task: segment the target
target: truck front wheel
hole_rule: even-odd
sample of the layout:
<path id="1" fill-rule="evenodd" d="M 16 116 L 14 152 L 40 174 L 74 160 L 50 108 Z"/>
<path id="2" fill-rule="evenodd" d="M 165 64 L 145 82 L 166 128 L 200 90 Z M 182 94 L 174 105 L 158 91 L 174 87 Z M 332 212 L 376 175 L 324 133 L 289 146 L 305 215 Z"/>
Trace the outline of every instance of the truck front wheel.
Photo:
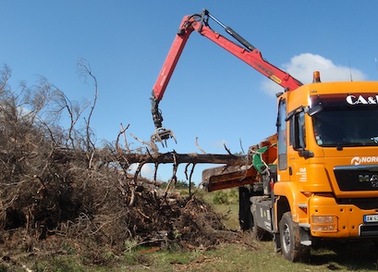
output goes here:
<path id="1" fill-rule="evenodd" d="M 286 212 L 282 217 L 279 224 L 281 251 L 285 259 L 294 262 L 303 261 L 307 261 L 310 253 L 310 247 L 301 244 L 300 229 L 299 225 L 297 223 L 293 222 L 291 212 Z"/>

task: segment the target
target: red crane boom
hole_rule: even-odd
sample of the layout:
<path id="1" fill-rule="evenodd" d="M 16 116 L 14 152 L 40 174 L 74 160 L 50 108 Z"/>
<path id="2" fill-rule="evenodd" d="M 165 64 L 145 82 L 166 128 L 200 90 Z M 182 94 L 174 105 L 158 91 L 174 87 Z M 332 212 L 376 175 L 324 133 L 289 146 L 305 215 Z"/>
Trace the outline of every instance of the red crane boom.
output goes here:
<path id="1" fill-rule="evenodd" d="M 153 137 L 157 142 L 173 137 L 173 133 L 169 130 L 163 128 L 162 123 L 163 119 L 162 114 L 158 107 L 159 103 L 162 99 L 166 90 L 168 84 L 187 41 L 193 31 L 196 31 L 240 59 L 265 76 L 284 88 L 285 91 L 292 91 L 302 85 L 300 81 L 265 60 L 262 56 L 261 52 L 242 37 L 231 28 L 226 26 L 206 10 L 199 14 L 194 14 L 189 16 L 185 16 L 181 22 L 179 30 L 176 35 L 152 90 L 152 114 L 154 123 L 156 128 L 156 132 Z M 235 43 L 213 30 L 209 25 L 209 18 L 213 20 L 219 25 L 240 44 Z"/>

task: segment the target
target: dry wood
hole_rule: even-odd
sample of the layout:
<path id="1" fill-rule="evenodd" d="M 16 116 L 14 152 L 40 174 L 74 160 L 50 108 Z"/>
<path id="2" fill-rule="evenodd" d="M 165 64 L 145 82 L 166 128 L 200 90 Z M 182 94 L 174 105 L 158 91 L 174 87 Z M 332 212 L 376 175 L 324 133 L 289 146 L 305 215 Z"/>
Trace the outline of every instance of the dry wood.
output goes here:
<path id="1" fill-rule="evenodd" d="M 237 165 L 241 165 L 247 163 L 247 156 L 244 155 L 240 156 L 228 154 L 209 154 L 187 153 L 178 153 L 174 152 L 161 153 L 153 154 L 146 153 L 142 154 L 134 153 L 122 153 L 118 156 L 117 160 L 120 162 L 125 162 L 129 164 L 138 163 L 163 163 L 161 164 L 170 163 L 191 163 L 196 164 L 200 163 L 207 164 L 218 164 Z"/>

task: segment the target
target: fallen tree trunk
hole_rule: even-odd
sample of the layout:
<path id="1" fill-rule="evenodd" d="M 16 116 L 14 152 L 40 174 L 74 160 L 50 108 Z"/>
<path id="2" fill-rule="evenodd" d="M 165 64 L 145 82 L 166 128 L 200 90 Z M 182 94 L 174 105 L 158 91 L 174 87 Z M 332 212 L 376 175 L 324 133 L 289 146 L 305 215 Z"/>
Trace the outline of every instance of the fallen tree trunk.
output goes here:
<path id="1" fill-rule="evenodd" d="M 135 153 L 121 152 L 117 157 L 117 161 L 121 163 L 126 163 L 130 165 L 136 163 L 163 163 L 161 164 L 169 163 L 182 164 L 180 163 L 205 164 L 224 164 L 232 166 L 233 165 L 239 165 L 247 163 L 248 159 L 246 155 L 242 155 L 220 154 L 209 154 L 187 153 L 182 154 L 174 152 L 160 153 L 153 154 L 147 153 L 141 154 Z"/>
<path id="2" fill-rule="evenodd" d="M 178 153 L 174 151 L 165 153 L 132 153 L 129 151 L 119 149 L 116 153 L 106 149 L 101 149 L 94 151 L 94 153 L 89 155 L 85 152 L 79 152 L 76 150 L 58 148 L 54 150 L 52 157 L 54 160 L 65 161 L 69 161 L 82 160 L 90 157 L 95 160 L 100 160 L 105 163 L 117 162 L 123 165 L 130 165 L 138 163 L 145 164 L 149 163 L 160 164 L 166 164 L 170 163 L 175 164 L 222 164 L 232 166 L 242 165 L 248 163 L 248 156 L 244 155 L 222 154 L 209 154 L 187 153 Z"/>

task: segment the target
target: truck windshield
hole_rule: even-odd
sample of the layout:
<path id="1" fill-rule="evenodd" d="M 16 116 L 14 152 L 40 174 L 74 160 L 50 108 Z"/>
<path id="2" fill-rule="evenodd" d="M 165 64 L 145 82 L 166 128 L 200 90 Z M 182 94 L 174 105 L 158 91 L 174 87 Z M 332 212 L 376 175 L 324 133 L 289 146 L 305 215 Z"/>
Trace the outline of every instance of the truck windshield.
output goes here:
<path id="1" fill-rule="evenodd" d="M 315 140 L 319 146 L 335 146 L 339 147 L 358 146 L 373 146 L 378 145 L 378 107 L 356 107 L 352 108 L 348 107 L 325 107 L 319 112 L 312 116 L 314 129 Z"/>

